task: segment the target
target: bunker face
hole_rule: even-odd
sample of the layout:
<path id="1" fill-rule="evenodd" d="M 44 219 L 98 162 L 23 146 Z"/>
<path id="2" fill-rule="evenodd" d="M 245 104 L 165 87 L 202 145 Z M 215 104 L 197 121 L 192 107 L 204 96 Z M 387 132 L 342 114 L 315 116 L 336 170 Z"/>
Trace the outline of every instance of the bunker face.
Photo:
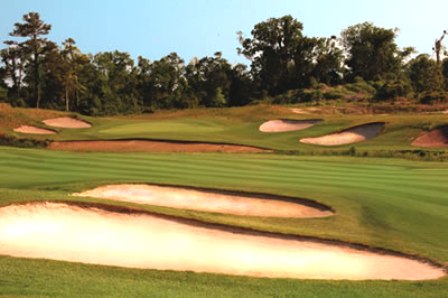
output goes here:
<path id="1" fill-rule="evenodd" d="M 274 120 L 268 121 L 262 124 L 258 129 L 262 132 L 274 133 L 272 132 L 282 132 L 302 130 L 309 128 L 313 126 L 318 123 L 322 122 L 322 120 L 314 119 L 316 120 Z"/>
<path id="2" fill-rule="evenodd" d="M 188 270 L 192 271 L 263 277 L 281 277 L 311 279 L 348 279 L 352 280 L 373 279 L 392 279 L 415 280 L 434 279 L 444 276 L 443 270 L 421 262 L 401 257 L 384 255 L 342 247 L 311 242 L 243 234 L 191 225 L 148 215 L 134 215 L 122 214 L 96 209 L 85 209 L 62 204 L 46 203 L 32 204 L 0 208 L 0 253 L 18 257 L 41 258 L 126 267 L 184 271 Z"/>
<path id="3" fill-rule="evenodd" d="M 448 125 L 445 125 L 431 131 L 420 136 L 412 142 L 413 147 L 414 146 L 430 148 L 448 148 Z"/>
<path id="4" fill-rule="evenodd" d="M 101 198 L 143 204 L 162 206 L 185 209 L 229 214 L 249 216 L 284 217 L 299 217 L 303 218 L 312 217 L 320 217 L 329 216 L 333 214 L 330 209 L 323 206 L 317 206 L 315 207 L 303 205 L 298 202 L 290 202 L 278 200 L 274 198 L 259 198 L 242 195 L 232 195 L 171 187 L 164 187 L 149 185 L 110 185 L 96 188 L 91 190 L 76 194 L 77 196 Z"/>
<path id="5" fill-rule="evenodd" d="M 49 126 L 61 128 L 77 129 L 82 128 L 90 128 L 91 126 L 90 124 L 84 121 L 68 117 L 58 117 L 60 118 L 49 119 L 42 121 L 45 124 Z"/>
<path id="6" fill-rule="evenodd" d="M 271 150 L 263 149 L 254 147 L 222 144 L 200 143 L 188 143 L 174 142 L 156 141 L 134 140 L 118 140 L 116 141 L 77 141 L 55 142 L 50 143 L 48 148 L 54 150 L 75 151 L 98 152 L 218 152 L 241 153 L 250 153 L 271 152 Z"/>
<path id="7" fill-rule="evenodd" d="M 367 140 L 376 137 L 381 131 L 386 123 L 380 122 L 374 122 L 350 128 L 340 132 L 327 135 L 319 137 L 311 138 L 301 138 L 300 142 L 308 144 L 318 145 L 325 146 L 335 146 L 355 143 Z"/>
<path id="8" fill-rule="evenodd" d="M 56 132 L 51 130 L 45 129 L 40 128 L 32 126 L 23 125 L 19 127 L 14 129 L 15 132 L 30 134 L 38 134 L 45 135 L 56 134 Z"/>

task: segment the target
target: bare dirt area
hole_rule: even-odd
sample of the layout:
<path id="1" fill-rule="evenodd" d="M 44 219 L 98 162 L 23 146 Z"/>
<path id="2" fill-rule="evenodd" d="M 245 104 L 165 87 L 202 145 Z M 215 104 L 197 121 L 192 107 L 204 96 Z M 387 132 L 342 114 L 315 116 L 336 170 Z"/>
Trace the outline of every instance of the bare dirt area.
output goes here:
<path id="1" fill-rule="evenodd" d="M 412 143 L 413 146 L 431 148 L 448 148 L 448 125 L 445 125 L 423 134 L 414 140 Z"/>
<path id="2" fill-rule="evenodd" d="M 165 270 L 205 272 L 260 277 L 312 279 L 332 279 L 363 280 L 375 279 L 388 280 L 421 280 L 442 278 L 445 274 L 444 270 L 423 262 L 400 256 L 383 254 L 356 249 L 339 245 L 326 244 L 309 241 L 283 238 L 276 236 L 258 235 L 196 225 L 148 214 L 126 214 L 95 208 L 87 208 L 59 203 L 32 203 L 23 205 L 14 205 L 0 208 L 0 254 L 18 257 L 39 258 L 134 268 L 145 268 Z"/>
<path id="3" fill-rule="evenodd" d="M 263 123 L 259 128 L 260 131 L 268 133 L 281 132 L 303 130 L 311 127 L 323 121 L 319 119 L 305 120 L 292 120 L 282 119 L 280 120 L 271 120 Z"/>
<path id="4" fill-rule="evenodd" d="M 376 137 L 380 133 L 383 128 L 385 124 L 384 122 L 374 122 L 357 126 L 344 130 L 340 132 L 334 133 L 319 137 L 309 138 L 304 138 L 300 139 L 300 142 L 307 144 L 319 145 L 324 146 L 335 146 L 356 143 L 360 142 Z"/>
<path id="5" fill-rule="evenodd" d="M 108 141 L 75 141 L 53 142 L 47 147 L 52 150 L 75 151 L 98 152 L 216 152 L 239 153 L 251 153 L 272 152 L 272 150 L 246 146 L 224 144 L 175 142 L 163 141 L 137 140 L 113 140 Z"/>
<path id="6" fill-rule="evenodd" d="M 60 117 L 58 118 L 49 119 L 41 121 L 43 122 L 43 123 L 49 126 L 61 128 L 77 129 L 84 128 L 90 128 L 91 126 L 92 125 L 84 121 L 69 117 Z"/>
<path id="7" fill-rule="evenodd" d="M 16 132 L 28 134 L 34 134 L 47 135 L 56 134 L 56 132 L 52 130 L 40 128 L 34 126 L 22 125 L 22 126 L 15 128 L 14 131 Z"/>
<path id="8" fill-rule="evenodd" d="M 250 197 L 250 195 L 244 195 L 228 194 L 175 187 L 134 184 L 122 184 L 120 185 L 111 185 L 98 187 L 94 189 L 74 194 L 75 196 L 90 197 L 122 201 L 135 203 L 169 207 L 218 213 L 248 216 L 283 217 L 294 217 L 299 218 L 322 217 L 329 216 L 333 214 L 330 208 L 314 203 L 315 206 L 301 204 L 300 201 L 295 202 L 282 200 L 273 196 L 270 198 Z"/>

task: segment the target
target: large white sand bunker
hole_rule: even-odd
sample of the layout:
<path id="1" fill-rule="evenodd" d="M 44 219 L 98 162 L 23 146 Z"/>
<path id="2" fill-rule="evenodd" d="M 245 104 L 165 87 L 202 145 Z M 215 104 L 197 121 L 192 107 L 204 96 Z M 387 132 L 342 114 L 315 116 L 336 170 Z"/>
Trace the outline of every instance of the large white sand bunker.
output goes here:
<path id="1" fill-rule="evenodd" d="M 45 135 L 56 134 L 56 132 L 52 130 L 40 128 L 33 126 L 23 125 L 19 127 L 14 129 L 15 132 L 23 133 L 28 134 L 36 134 Z"/>
<path id="2" fill-rule="evenodd" d="M 270 133 L 277 132 L 282 132 L 302 130 L 309 128 L 313 126 L 318 123 L 323 121 L 319 119 L 305 120 L 291 120 L 283 119 L 281 120 L 271 120 L 263 123 L 258 129 L 262 132 L 266 132 Z"/>
<path id="3" fill-rule="evenodd" d="M 335 133 L 319 137 L 309 138 L 304 138 L 300 139 L 300 142 L 308 144 L 318 145 L 325 146 L 333 146 L 349 144 L 356 143 L 370 139 L 376 137 L 380 133 L 383 128 L 385 124 L 384 122 L 375 122 L 357 126 Z"/>
<path id="4" fill-rule="evenodd" d="M 444 270 L 422 262 L 402 257 L 374 253 L 341 246 L 262 235 L 255 235 L 202 226 L 146 214 L 132 215 L 91 208 L 87 209 L 58 203 L 36 203 L 0 208 L 0 254 L 18 257 L 39 258 L 136 268 L 204 272 L 263 277 L 275 277 L 313 279 L 348 279 L 352 280 L 375 279 L 391 279 L 414 280 L 435 279 L 444 276 Z"/>
<path id="5" fill-rule="evenodd" d="M 331 216 L 333 213 L 330 208 L 311 201 L 299 200 L 295 202 L 291 199 L 285 202 L 286 197 L 263 195 L 259 194 L 252 196 L 244 194 L 244 195 L 234 193 L 230 194 L 207 191 L 161 186 L 129 184 L 123 184 L 121 185 L 113 185 L 103 186 L 74 195 L 78 196 L 100 198 L 136 203 L 185 209 L 248 216 L 283 217 L 298 217 L 302 218 Z"/>
<path id="6" fill-rule="evenodd" d="M 92 125 L 84 121 L 69 117 L 58 117 L 60 118 L 49 119 L 42 121 L 45 125 L 61 128 L 69 128 L 73 129 L 86 128 L 90 128 L 91 126 Z"/>

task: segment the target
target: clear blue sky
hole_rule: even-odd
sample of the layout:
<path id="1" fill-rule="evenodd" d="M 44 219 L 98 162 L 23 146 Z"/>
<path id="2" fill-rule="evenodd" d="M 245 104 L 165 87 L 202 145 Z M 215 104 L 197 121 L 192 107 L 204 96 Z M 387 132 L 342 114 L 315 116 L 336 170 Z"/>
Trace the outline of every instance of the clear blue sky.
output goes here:
<path id="1" fill-rule="evenodd" d="M 134 58 L 140 55 L 155 60 L 175 50 L 187 62 L 194 56 L 201 57 L 211 55 L 219 49 L 230 62 L 241 62 L 245 59 L 238 56 L 235 49 L 238 45 L 235 33 L 240 30 L 248 35 L 255 24 L 266 19 L 290 14 L 304 24 L 304 33 L 309 36 L 325 36 L 338 35 L 344 29 L 351 25 L 366 21 L 370 21 L 381 27 L 400 29 L 398 43 L 400 47 L 413 46 L 421 53 L 430 53 L 435 39 L 440 36 L 443 30 L 448 28 L 448 0 L 373 0 L 367 1 L 353 0 L 190 0 L 27 0 L 0 0 L 0 40 L 4 41 L 12 30 L 14 23 L 20 21 L 23 14 L 32 11 L 39 12 L 43 20 L 53 26 L 49 38 L 59 43 L 68 37 L 74 38 L 83 52 L 94 53 L 101 51 L 121 50 L 131 53 Z"/>

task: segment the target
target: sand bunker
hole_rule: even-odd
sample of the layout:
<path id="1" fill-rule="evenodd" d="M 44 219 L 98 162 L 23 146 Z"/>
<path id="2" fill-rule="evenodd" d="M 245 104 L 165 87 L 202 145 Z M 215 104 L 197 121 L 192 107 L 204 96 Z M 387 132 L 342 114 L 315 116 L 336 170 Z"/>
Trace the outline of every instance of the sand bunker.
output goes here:
<path id="1" fill-rule="evenodd" d="M 45 124 L 49 126 L 61 128 L 79 129 L 80 128 L 90 128 L 91 124 L 87 123 L 87 122 L 69 117 L 58 117 L 60 118 L 49 119 L 42 121 Z"/>
<path id="2" fill-rule="evenodd" d="M 430 148 L 448 148 L 448 125 L 445 125 L 424 134 L 420 136 L 412 142 L 413 147 L 414 146 Z"/>
<path id="3" fill-rule="evenodd" d="M 149 185 L 124 184 L 120 185 L 114 185 L 104 186 L 73 195 L 80 196 L 116 200 L 135 203 L 202 211 L 229 214 L 249 216 L 284 217 L 298 217 L 302 218 L 330 216 L 334 213 L 327 207 L 311 201 L 302 200 L 283 197 L 257 194 L 253 196 L 233 193 L 221 193 L 210 191 L 204 191 L 174 187 L 159 186 Z"/>
<path id="4" fill-rule="evenodd" d="M 382 279 L 423 280 L 444 277 L 444 270 L 419 261 L 397 256 L 387 255 L 334 245 L 294 239 L 286 239 L 271 235 L 259 235 L 203 226 L 165 217 L 145 214 L 127 214 L 92 208 L 84 208 L 57 203 L 34 203 L 0 208 L 0 254 L 18 257 L 39 258 L 136 268 L 204 272 L 263 277 L 282 277 L 308 279 L 347 279 L 351 280 Z"/>
<path id="5" fill-rule="evenodd" d="M 347 129 L 340 132 L 327 135 L 319 137 L 309 138 L 301 138 L 300 142 L 308 144 L 318 145 L 325 146 L 333 146 L 349 144 L 355 143 L 370 139 L 376 137 L 381 131 L 386 123 L 380 122 L 372 122 Z"/>
<path id="6" fill-rule="evenodd" d="M 301 108 L 291 108 L 291 110 L 293 113 L 300 114 L 308 114 L 310 113 L 305 110 Z"/>
<path id="7" fill-rule="evenodd" d="M 236 145 L 220 144 L 188 142 L 179 142 L 139 140 L 113 140 L 109 141 L 75 141 L 53 142 L 47 147 L 53 150 L 99 152 L 218 152 L 241 153 L 248 153 L 271 152 L 271 150 L 264 149 L 253 147 Z"/>
<path id="8" fill-rule="evenodd" d="M 19 127 L 14 129 L 15 132 L 30 134 L 39 134 L 43 135 L 56 134 L 56 132 L 52 130 L 40 128 L 33 126 L 31 126 L 23 125 Z"/>
<path id="9" fill-rule="evenodd" d="M 285 120 L 271 120 L 264 123 L 258 128 L 262 132 L 282 132 L 302 130 L 309 128 L 313 126 L 318 123 L 322 122 L 323 121 L 318 119 L 308 120 L 289 120 L 283 119 Z"/>

